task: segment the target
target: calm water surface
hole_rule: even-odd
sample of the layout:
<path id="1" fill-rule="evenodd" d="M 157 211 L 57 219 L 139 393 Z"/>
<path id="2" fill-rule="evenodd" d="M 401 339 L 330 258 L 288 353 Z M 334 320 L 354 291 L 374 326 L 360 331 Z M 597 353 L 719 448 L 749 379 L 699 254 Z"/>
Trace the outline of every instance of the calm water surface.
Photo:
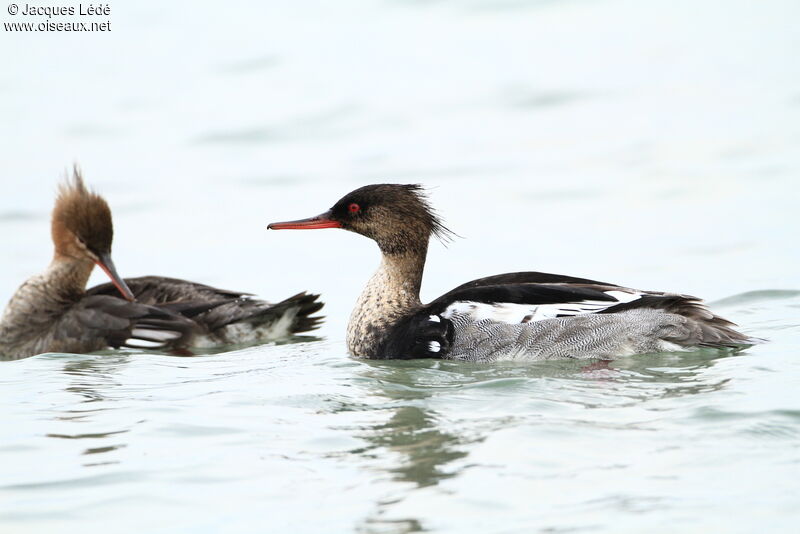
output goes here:
<path id="1" fill-rule="evenodd" d="M 125 276 L 170 275 L 253 292 L 273 301 L 304 289 L 323 293 L 327 321 L 315 337 L 191 358 L 122 351 L 88 355 L 47 354 L 0 365 L 0 532 L 22 532 L 795 532 L 800 521 L 800 272 L 798 196 L 800 181 L 800 39 L 797 2 L 471 1 L 455 2 L 181 3 L 115 2 L 110 34 L 13 34 L 0 30 L 0 234 L 6 260 L 0 264 L 0 298 L 4 303 L 26 277 L 43 269 L 51 257 L 48 222 L 56 181 L 74 160 L 115 210 L 115 264 Z M 316 215 L 352 188 L 379 181 L 424 183 L 449 226 L 463 237 L 447 247 L 432 244 L 423 293 L 426 301 L 473 277 L 519 270 L 558 272 L 651 289 L 673 290 L 708 297 L 716 311 L 771 342 L 738 354 L 700 352 L 632 357 L 609 363 L 553 362 L 482 365 L 439 361 L 371 362 L 348 358 L 342 338 L 353 300 L 379 261 L 374 244 L 344 231 L 266 232 L 267 222 Z"/>

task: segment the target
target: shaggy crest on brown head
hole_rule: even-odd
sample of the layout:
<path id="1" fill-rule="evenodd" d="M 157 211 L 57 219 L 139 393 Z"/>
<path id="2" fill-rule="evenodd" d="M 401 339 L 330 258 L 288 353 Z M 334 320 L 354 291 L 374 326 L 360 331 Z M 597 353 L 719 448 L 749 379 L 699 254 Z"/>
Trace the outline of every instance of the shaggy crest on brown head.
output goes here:
<path id="1" fill-rule="evenodd" d="M 111 249 L 113 238 L 113 226 L 110 208 L 103 198 L 86 187 L 79 169 L 75 165 L 72 175 L 61 184 L 52 215 L 52 237 L 55 247 L 55 260 L 65 260 L 90 261 L 96 264 L 108 275 L 123 297 L 131 301 L 136 299 L 123 279 L 118 275 L 111 257 Z"/>
<path id="2" fill-rule="evenodd" d="M 52 237 L 58 254 L 74 257 L 86 257 L 94 261 L 103 256 L 110 254 L 113 238 L 113 226 L 110 208 L 103 198 L 86 187 L 78 167 L 74 166 L 72 175 L 59 185 L 58 194 L 52 216 Z"/>

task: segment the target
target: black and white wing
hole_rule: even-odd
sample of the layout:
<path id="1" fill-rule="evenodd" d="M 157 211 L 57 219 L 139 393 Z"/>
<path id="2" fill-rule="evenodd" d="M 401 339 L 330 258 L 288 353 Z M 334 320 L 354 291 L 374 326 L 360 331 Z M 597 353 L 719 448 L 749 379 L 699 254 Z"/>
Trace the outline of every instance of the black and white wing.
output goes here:
<path id="1" fill-rule="evenodd" d="M 511 273 L 479 279 L 462 285 L 430 303 L 425 309 L 431 314 L 437 314 L 446 320 L 456 315 L 466 315 L 477 321 L 486 319 L 513 324 L 592 313 L 610 312 L 616 305 L 631 304 L 645 296 L 663 296 L 668 294 L 636 290 L 612 284 L 585 279 L 545 273 L 531 272 L 527 273 Z"/>
<path id="2" fill-rule="evenodd" d="M 586 279 L 539 272 L 519 272 L 491 276 L 467 282 L 436 299 L 413 315 L 400 321 L 384 345 L 382 352 L 388 357 L 444 357 L 452 344 L 455 333 L 453 322 L 457 317 L 459 324 L 489 321 L 494 323 L 517 324 L 588 314 L 611 313 L 637 307 L 663 307 L 662 299 L 696 299 L 687 296 L 636 290 L 612 284 Z"/>
<path id="3" fill-rule="evenodd" d="M 733 330 L 733 323 L 712 313 L 700 299 L 688 295 L 638 290 L 590 280 L 543 273 L 509 273 L 468 282 L 423 307 L 416 313 L 401 320 L 385 343 L 383 357 L 415 357 L 470 359 L 484 361 L 524 352 L 533 358 L 594 357 L 659 351 L 701 346 L 738 349 L 761 341 Z"/>
<path id="4" fill-rule="evenodd" d="M 249 293 L 227 290 L 185 280 L 156 276 L 124 279 L 136 297 L 137 301 L 175 312 L 193 320 L 209 335 L 214 336 L 214 343 L 239 343 L 267 338 L 281 338 L 293 333 L 307 332 L 318 327 L 323 317 L 313 315 L 324 306 L 318 299 L 319 295 L 300 293 L 277 303 L 272 303 L 252 297 Z M 117 290 L 112 284 L 107 283 L 89 289 L 88 294 L 98 294 L 115 295 Z"/>
<path id="5" fill-rule="evenodd" d="M 78 341 L 88 346 L 98 339 L 104 339 L 106 346 L 114 348 L 125 347 L 162 350 L 184 347 L 196 332 L 196 327 L 193 322 L 178 314 L 160 308 L 138 303 L 107 295 L 92 295 L 82 299 L 59 319 L 53 330 L 66 339 Z"/>

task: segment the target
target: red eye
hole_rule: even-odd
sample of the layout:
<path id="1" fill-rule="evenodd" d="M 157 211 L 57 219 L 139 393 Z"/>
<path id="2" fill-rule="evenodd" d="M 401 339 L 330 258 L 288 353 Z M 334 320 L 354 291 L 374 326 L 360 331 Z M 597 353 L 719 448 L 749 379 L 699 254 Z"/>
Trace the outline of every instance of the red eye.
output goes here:
<path id="1" fill-rule="evenodd" d="M 348 207 L 349 212 L 352 213 L 357 213 L 359 210 L 360 212 L 360 206 L 356 203 L 351 203 Z"/>

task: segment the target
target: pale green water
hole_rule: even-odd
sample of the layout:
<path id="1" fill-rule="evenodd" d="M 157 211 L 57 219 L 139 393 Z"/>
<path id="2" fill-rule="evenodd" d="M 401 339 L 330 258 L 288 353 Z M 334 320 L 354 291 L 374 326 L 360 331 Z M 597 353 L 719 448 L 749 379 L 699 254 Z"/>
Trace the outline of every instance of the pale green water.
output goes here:
<path id="1" fill-rule="evenodd" d="M 112 4 L 112 32 L 106 35 L 16 34 L 0 31 L 0 235 L 7 260 L 0 263 L 0 302 L 50 260 L 48 217 L 59 173 L 76 159 L 115 212 L 115 263 L 124 276 L 168 275 L 254 292 L 273 301 L 304 289 L 322 293 L 327 319 L 316 341 L 250 348 L 190 359 L 153 354 L 46 355 L 0 364 L 0 532 L 794 532 L 800 522 L 800 262 L 797 202 L 800 171 L 800 37 L 796 2 L 607 2 L 349 2 L 230 4 L 130 2 Z M 466 239 L 432 247 L 422 295 L 426 301 L 469 279 L 502 272 L 537 269 L 707 297 L 719 313 L 770 342 L 734 356 L 705 352 L 624 358 L 604 366 L 575 362 L 483 365 L 431 361 L 366 363 L 346 356 L 343 331 L 355 297 L 379 261 L 374 244 L 341 231 L 266 232 L 267 222 L 316 215 L 356 186 L 379 181 L 424 183 L 449 226 Z"/>
<path id="2" fill-rule="evenodd" d="M 333 532 L 493 531 L 497 532 L 562 531 L 788 531 L 800 518 L 797 503 L 800 419 L 796 322 L 767 319 L 775 314 L 789 316 L 800 307 L 800 293 L 751 297 L 725 311 L 770 326 L 761 328 L 774 342 L 735 357 L 707 352 L 626 358 L 603 366 L 570 361 L 491 366 L 438 361 L 362 362 L 343 357 L 338 343 L 308 343 L 245 350 L 193 359 L 136 354 L 46 355 L 4 365 L 2 384 L 4 410 L 2 438 L 4 523 L 15 532 L 110 529 L 116 532 L 278 531 Z"/>

